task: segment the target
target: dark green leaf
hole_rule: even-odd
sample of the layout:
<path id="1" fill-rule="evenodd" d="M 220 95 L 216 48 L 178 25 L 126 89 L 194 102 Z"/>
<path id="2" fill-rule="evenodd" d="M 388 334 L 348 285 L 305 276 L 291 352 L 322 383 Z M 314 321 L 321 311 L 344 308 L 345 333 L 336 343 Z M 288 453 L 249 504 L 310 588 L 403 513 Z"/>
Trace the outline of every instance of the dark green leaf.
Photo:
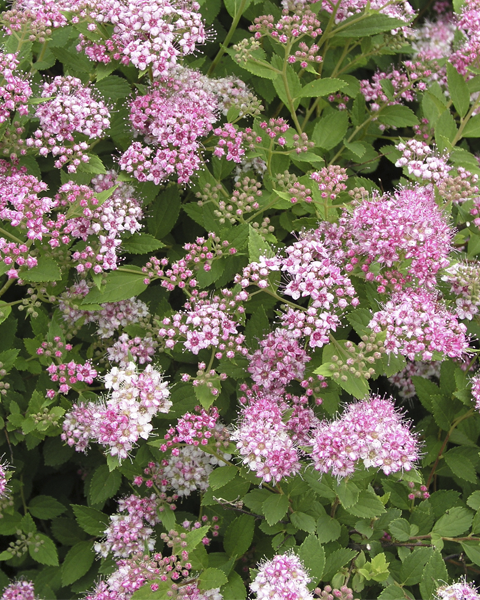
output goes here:
<path id="1" fill-rule="evenodd" d="M 40 519 L 52 519 L 63 513 L 66 509 L 64 505 L 63 505 L 54 498 L 50 496 L 39 495 L 33 498 L 30 503 L 28 509 L 33 516 Z"/>
<path id="2" fill-rule="evenodd" d="M 84 531 L 90 535 L 99 536 L 103 535 L 108 526 L 108 516 L 94 508 L 78 505 L 71 505 L 74 512 L 77 523 Z"/>
<path id="3" fill-rule="evenodd" d="M 434 596 L 436 590 L 442 582 L 448 581 L 448 573 L 444 561 L 440 552 L 435 550 L 429 559 L 424 568 L 420 582 L 420 590 L 423 600 L 431 600 Z"/>
<path id="4" fill-rule="evenodd" d="M 274 525 L 284 517 L 288 510 L 289 506 L 289 502 L 287 496 L 283 494 L 275 494 L 270 496 L 263 502 L 262 509 L 263 514 L 264 514 L 269 525 Z"/>
<path id="5" fill-rule="evenodd" d="M 117 302 L 121 300 L 125 300 L 141 294 L 148 286 L 144 283 L 145 275 L 139 268 L 137 272 L 123 272 L 119 270 L 108 273 L 106 284 L 103 292 L 94 287 L 85 297 L 83 301 L 84 305 L 93 304 L 99 304 L 109 302 Z M 134 271 L 134 267 L 128 267 Z"/>
<path id="6" fill-rule="evenodd" d="M 413 585 L 418 583 L 421 581 L 424 568 L 425 565 L 430 558 L 433 551 L 433 548 L 416 548 L 413 552 L 406 557 L 402 564 L 400 575 L 401 583 L 405 585 Z"/>
<path id="7" fill-rule="evenodd" d="M 91 504 L 101 504 L 116 494 L 121 484 L 122 477 L 119 471 L 117 470 L 110 472 L 107 465 L 101 465 L 95 471 L 90 484 L 89 495 Z"/>
<path id="8" fill-rule="evenodd" d="M 326 514 L 318 518 L 317 523 L 317 533 L 320 543 L 327 543 L 335 540 L 339 538 L 341 534 L 341 526 L 339 522 L 335 519 Z"/>
<path id="9" fill-rule="evenodd" d="M 178 219 L 180 212 L 180 208 L 181 204 L 180 199 L 179 189 L 177 185 L 171 185 L 159 194 L 151 206 L 152 211 L 151 216 L 147 221 L 147 227 L 149 232 L 157 239 L 161 239 L 170 233 Z"/>
<path id="10" fill-rule="evenodd" d="M 224 543 L 224 548 L 227 554 L 232 557 L 235 556 L 238 558 L 244 555 L 250 547 L 253 539 L 255 524 L 255 518 L 249 515 L 242 514 L 235 519 L 228 527 L 225 534 Z"/>
<path id="11" fill-rule="evenodd" d="M 135 233 L 128 239 L 122 242 L 122 246 L 125 251 L 131 254 L 144 254 L 153 252 L 165 246 L 163 243 L 148 234 Z"/>
<path id="12" fill-rule="evenodd" d="M 396 127 L 403 127 L 412 126 L 418 124 L 418 119 L 413 111 L 407 107 L 402 105 L 391 105 L 385 107 L 378 112 L 378 121 L 383 124 Z"/>
<path id="13" fill-rule="evenodd" d="M 480 566 L 480 546 L 479 542 L 462 542 L 461 544 L 463 549 L 470 560 L 475 564 Z"/>
<path id="14" fill-rule="evenodd" d="M 386 512 L 384 505 L 378 496 L 373 492 L 366 490 L 364 490 L 359 493 L 358 501 L 353 505 L 345 509 L 349 512 L 358 517 L 365 518 L 369 518 L 378 516 L 385 512 Z"/>
<path id="15" fill-rule="evenodd" d="M 353 550 L 346 548 L 341 548 L 328 554 L 326 560 L 324 572 L 322 577 L 324 581 L 328 581 L 346 564 L 355 558 L 357 552 Z"/>
<path id="16" fill-rule="evenodd" d="M 242 14 L 246 11 L 250 4 L 252 0 L 247 0 L 243 3 L 242 0 L 225 0 L 225 7 L 232 18 L 235 18 L 237 15 Z"/>
<path id="17" fill-rule="evenodd" d="M 394 520 L 390 523 L 388 528 L 394 539 L 395 539 L 401 542 L 406 542 L 410 537 L 410 525 L 407 520 L 402 518 L 399 518 Z"/>
<path id="18" fill-rule="evenodd" d="M 375 14 L 359 20 L 357 15 L 343 21 L 337 28 L 333 30 L 334 37 L 340 37 L 344 38 L 353 37 L 363 37 L 375 35 L 375 34 L 405 26 L 405 22 L 399 19 L 391 18 L 381 14 Z"/>
<path id="19" fill-rule="evenodd" d="M 443 455 L 446 463 L 452 471 L 455 476 L 471 483 L 477 483 L 477 477 L 474 465 L 464 451 L 467 449 L 460 447 L 456 447 L 449 450 L 448 452 Z"/>
<path id="20" fill-rule="evenodd" d="M 239 574 L 232 570 L 228 577 L 228 582 L 221 587 L 220 591 L 224 599 L 233 600 L 245 600 L 247 592 L 245 585 L 242 579 Z"/>
<path id="21" fill-rule="evenodd" d="M 317 97 L 329 95 L 347 86 L 347 83 L 339 79 L 331 78 L 327 77 L 313 81 L 304 86 L 301 91 L 301 98 L 310 97 Z"/>
<path id="22" fill-rule="evenodd" d="M 290 518 L 291 522 L 296 528 L 309 533 L 314 533 L 316 529 L 316 523 L 315 518 L 303 512 L 296 511 L 290 514 Z"/>
<path id="23" fill-rule="evenodd" d="M 225 485 L 234 478 L 238 470 L 236 466 L 230 465 L 220 467 L 213 470 L 209 477 L 209 484 L 212 489 L 215 490 Z"/>
<path id="24" fill-rule="evenodd" d="M 95 86 L 106 100 L 111 100 L 115 101 L 128 98 L 131 93 L 131 88 L 126 79 L 115 75 L 111 75 L 102 79 L 95 84 Z"/>
<path id="25" fill-rule="evenodd" d="M 69 585 L 79 579 L 88 572 L 95 558 L 95 553 L 93 550 L 91 541 L 82 541 L 73 546 L 68 552 L 62 565 L 62 585 L 65 586 Z"/>

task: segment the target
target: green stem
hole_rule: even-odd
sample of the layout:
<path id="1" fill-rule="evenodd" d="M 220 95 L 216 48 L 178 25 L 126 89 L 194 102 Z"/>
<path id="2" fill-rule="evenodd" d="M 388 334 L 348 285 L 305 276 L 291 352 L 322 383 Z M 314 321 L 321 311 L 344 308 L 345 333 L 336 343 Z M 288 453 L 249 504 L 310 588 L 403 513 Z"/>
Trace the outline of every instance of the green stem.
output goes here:
<path id="1" fill-rule="evenodd" d="M 20 244 L 24 244 L 26 242 L 25 241 L 18 238 L 9 232 L 2 228 L 0 228 L 0 233 L 8 237 L 13 241 Z"/>
<path id="2" fill-rule="evenodd" d="M 234 17 L 230 28 L 225 38 L 225 39 L 218 52 L 211 64 L 207 73 L 207 76 L 211 76 L 216 67 L 223 56 L 235 32 L 241 17 L 245 9 L 246 4 L 247 0 L 241 0 L 239 8 Z"/>
<path id="3" fill-rule="evenodd" d="M 15 280 L 15 279 L 11 278 L 13 279 L 8 279 L 6 283 L 4 285 L 0 290 L 0 297 L 2 297 L 10 287 L 14 284 Z"/>
<path id="4" fill-rule="evenodd" d="M 282 78 L 285 89 L 286 96 L 290 113 L 298 134 L 301 135 L 302 133 L 302 128 L 297 117 L 293 99 L 290 91 L 287 76 L 287 68 L 289 64 L 287 60 L 289 54 L 291 49 L 291 43 L 285 49 L 285 58 L 283 63 Z"/>

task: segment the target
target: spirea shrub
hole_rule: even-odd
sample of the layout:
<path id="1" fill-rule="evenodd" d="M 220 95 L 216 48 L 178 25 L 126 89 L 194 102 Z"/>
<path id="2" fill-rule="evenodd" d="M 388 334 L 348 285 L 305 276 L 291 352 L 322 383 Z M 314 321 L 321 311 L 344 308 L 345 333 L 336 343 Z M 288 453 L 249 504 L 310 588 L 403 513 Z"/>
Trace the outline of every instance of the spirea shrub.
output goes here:
<path id="1" fill-rule="evenodd" d="M 15 0 L 0 12 L 0 593 L 2 600 L 410 600 L 469 600 L 480 597 L 476 585 L 480 568 L 480 186 L 480 5 L 474 1 L 373 0 Z"/>

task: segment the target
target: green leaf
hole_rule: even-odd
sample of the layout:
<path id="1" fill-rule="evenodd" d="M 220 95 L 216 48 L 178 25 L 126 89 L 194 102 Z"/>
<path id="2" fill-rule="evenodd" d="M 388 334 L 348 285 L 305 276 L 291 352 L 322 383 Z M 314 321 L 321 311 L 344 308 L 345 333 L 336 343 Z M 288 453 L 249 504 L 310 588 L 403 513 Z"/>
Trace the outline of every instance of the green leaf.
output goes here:
<path id="1" fill-rule="evenodd" d="M 264 501 L 262 507 L 262 511 L 269 525 L 274 525 L 284 517 L 288 510 L 290 504 L 286 495 L 282 494 L 273 494 Z"/>
<path id="2" fill-rule="evenodd" d="M 366 17 L 360 21 L 356 15 L 343 21 L 337 28 L 333 30 L 334 37 L 348 38 L 349 37 L 362 37 L 371 36 L 386 31 L 392 30 L 401 27 L 405 27 L 406 23 L 399 19 L 391 18 L 381 14 L 377 14 Z"/>
<path id="3" fill-rule="evenodd" d="M 253 227 L 249 226 L 249 237 L 248 242 L 249 258 L 250 262 L 258 262 L 261 256 L 273 257 L 273 252 L 269 245 L 265 240 Z"/>
<path id="4" fill-rule="evenodd" d="M 70 518 L 62 518 L 53 519 L 51 526 L 51 530 L 54 537 L 61 543 L 67 546 L 72 546 L 85 539 L 85 534 L 76 522 L 76 521 Z"/>
<path id="5" fill-rule="evenodd" d="M 324 581 L 328 581 L 347 563 L 353 560 L 357 554 L 357 552 L 353 550 L 346 548 L 341 548 L 328 554 L 325 565 L 324 572 L 322 576 Z"/>
<path id="6" fill-rule="evenodd" d="M 302 96 L 302 89 L 298 74 L 289 63 L 286 67 L 286 83 L 288 86 L 288 95 L 283 77 L 278 77 L 273 80 L 274 87 L 281 101 L 288 107 L 290 103 L 290 99 L 292 99 L 294 109 L 298 106 L 299 100 Z M 272 65 L 281 71 L 283 68 L 283 61 L 278 55 L 272 55 Z"/>
<path id="7" fill-rule="evenodd" d="M 111 75 L 102 79 L 95 84 L 96 87 L 105 99 L 115 101 L 128 98 L 131 93 L 131 88 L 126 79 L 115 75 Z"/>
<path id="8" fill-rule="evenodd" d="M 339 79 L 331 78 L 327 77 L 313 81 L 304 86 L 301 91 L 301 98 L 310 97 L 326 96 L 336 92 L 341 89 L 347 86 L 347 83 Z"/>
<path id="9" fill-rule="evenodd" d="M 315 588 L 318 583 L 321 579 L 325 568 L 325 551 L 317 537 L 314 535 L 309 535 L 297 550 L 298 555 L 307 569 L 312 580 L 310 585 L 311 589 Z"/>
<path id="10" fill-rule="evenodd" d="M 407 107 L 402 105 L 390 105 L 381 109 L 378 114 L 378 121 L 383 124 L 398 127 L 403 127 L 412 126 L 418 124 L 418 119 L 413 111 Z"/>
<path id="11" fill-rule="evenodd" d="M 480 137 L 480 114 L 477 114 L 469 119 L 462 133 L 462 137 L 467 138 L 475 138 Z"/>
<path id="12" fill-rule="evenodd" d="M 255 525 L 255 518 L 249 515 L 243 514 L 235 519 L 228 527 L 226 531 L 223 545 L 226 553 L 231 557 L 241 557 L 248 551 L 252 543 Z"/>
<path id="13" fill-rule="evenodd" d="M 344 508 L 347 508 L 357 503 L 359 498 L 359 489 L 356 484 L 352 481 L 347 479 L 343 479 L 337 483 L 336 487 L 334 490 L 338 496 L 341 503 Z"/>
<path id="14" fill-rule="evenodd" d="M 405 593 L 400 586 L 392 584 L 383 589 L 383 590 L 378 597 L 378 600 L 405 600 L 406 598 Z"/>
<path id="15" fill-rule="evenodd" d="M 152 212 L 151 217 L 147 221 L 147 227 L 149 232 L 157 239 L 161 239 L 170 233 L 177 221 L 180 213 L 181 202 L 179 189 L 177 185 L 170 185 L 161 193 L 157 197 L 150 207 Z"/>
<path id="16" fill-rule="evenodd" d="M 147 234 L 134 233 L 130 238 L 122 242 L 122 246 L 125 251 L 131 254 L 144 254 L 153 252 L 166 246 L 164 244 L 152 236 Z"/>
<path id="17" fill-rule="evenodd" d="M 71 584 L 79 579 L 88 572 L 95 558 L 95 553 L 93 550 L 91 541 L 81 541 L 73 546 L 66 555 L 61 569 L 62 575 L 62 585 L 66 586 Z"/>
<path id="18" fill-rule="evenodd" d="M 62 275 L 59 266 L 53 258 L 43 256 L 39 256 L 37 267 L 21 272 L 21 278 L 26 281 L 39 282 L 59 281 L 62 277 Z"/>
<path id="19" fill-rule="evenodd" d="M 436 589 L 439 587 L 440 583 L 448 581 L 448 573 L 442 556 L 439 551 L 434 551 L 431 557 L 430 557 L 423 570 L 420 582 L 420 590 L 423 600 L 430 600 L 434 597 Z"/>
<path id="20" fill-rule="evenodd" d="M 222 487 L 232 480 L 235 476 L 238 470 L 236 466 L 230 465 L 226 465 L 228 466 L 218 467 L 212 471 L 209 477 L 209 483 L 210 487 L 214 490 L 218 489 Z"/>
<path id="21" fill-rule="evenodd" d="M 461 542 L 462 547 L 464 551 L 470 560 L 475 564 L 480 566 L 480 546 L 479 542 Z"/>
<path id="22" fill-rule="evenodd" d="M 110 472 L 107 465 L 100 465 L 95 471 L 90 484 L 89 492 L 90 502 L 93 504 L 101 504 L 115 495 L 120 487 L 122 479 L 121 473 L 117 470 Z"/>
<path id="23" fill-rule="evenodd" d="M 77 523 L 84 531 L 90 535 L 96 536 L 98 537 L 103 535 L 108 526 L 109 520 L 107 515 L 95 508 L 73 504 L 71 506 L 74 512 Z"/>
<path id="24" fill-rule="evenodd" d="M 448 91 L 459 116 L 462 118 L 466 115 L 470 105 L 470 93 L 464 76 L 460 74 L 450 62 L 447 62 L 447 69 Z"/>
<path id="25" fill-rule="evenodd" d="M 318 518 L 317 523 L 317 529 L 316 529 L 319 541 L 322 543 L 327 543 L 336 540 L 340 537 L 341 533 L 341 525 L 337 520 L 326 514 Z"/>
<path id="26" fill-rule="evenodd" d="M 296 511 L 290 514 L 290 518 L 292 525 L 298 529 L 310 533 L 314 533 L 316 529 L 316 523 L 315 518 L 303 512 L 299 511 Z"/>
<path id="27" fill-rule="evenodd" d="M 4 513 L 0 521 L 0 534 L 5 536 L 10 535 L 14 535 L 17 530 L 20 529 L 20 524 L 22 520 L 22 516 L 16 512 L 12 514 Z"/>
<path id="28" fill-rule="evenodd" d="M 202 572 L 199 578 L 199 590 L 207 590 L 211 589 L 218 588 L 225 584 L 228 580 L 227 576 L 222 570 L 213 568 L 209 568 Z"/>
<path id="29" fill-rule="evenodd" d="M 341 377 L 335 379 L 336 382 L 345 390 L 356 398 L 362 399 L 369 393 L 369 386 L 367 380 L 363 377 L 357 377 L 349 371 L 341 373 Z M 345 362 L 350 358 L 350 356 L 345 349 L 345 343 L 347 342 L 342 340 L 337 342 L 337 344 L 330 344 L 326 346 L 323 351 L 323 365 L 314 371 L 315 374 L 325 374 L 326 365 L 333 362 L 332 357 L 336 355 Z M 333 377 L 334 369 L 328 369 L 327 374 Z M 345 380 L 341 379 L 345 376 Z"/>
<path id="30" fill-rule="evenodd" d="M 63 513 L 66 509 L 64 505 L 57 501 L 54 497 L 42 495 L 38 495 L 32 499 L 28 507 L 29 512 L 35 517 L 41 519 L 52 519 Z"/>
<path id="31" fill-rule="evenodd" d="M 477 483 L 477 477 L 475 467 L 474 465 L 465 452 L 466 449 L 461 447 L 454 447 L 444 454 L 444 458 L 446 463 L 452 471 L 455 476 L 471 483 Z"/>
<path id="32" fill-rule="evenodd" d="M 418 583 L 421 581 L 424 567 L 430 557 L 433 550 L 432 548 L 416 548 L 413 552 L 406 557 L 402 564 L 402 567 L 400 573 L 400 579 L 403 585 L 413 585 Z"/>
<path id="33" fill-rule="evenodd" d="M 330 150 L 340 143 L 345 136 L 347 132 L 349 121 L 348 115 L 346 111 L 336 111 L 330 113 L 319 120 L 315 125 L 312 138 L 316 145 L 326 150 Z"/>
<path id="34" fill-rule="evenodd" d="M 437 425 L 445 431 L 449 431 L 450 428 L 455 415 L 455 410 L 451 399 L 440 395 L 436 395 L 431 397 L 433 416 Z"/>
<path id="35" fill-rule="evenodd" d="M 28 547 L 29 554 L 32 559 L 41 564 L 52 566 L 58 566 L 58 556 L 56 547 L 54 543 L 50 538 L 43 534 L 36 534 L 34 537 L 35 542 Z M 37 546 L 38 542 L 41 544 Z"/>
<path id="36" fill-rule="evenodd" d="M 388 528 L 393 537 L 400 542 L 406 542 L 410 537 L 410 525 L 407 519 L 399 518 L 394 520 L 389 524 Z"/>
<path id="37" fill-rule="evenodd" d="M 453 507 L 446 512 L 434 525 L 432 532 L 443 537 L 452 537 L 459 536 L 466 532 L 469 529 L 473 519 L 473 513 L 468 509 L 461 507 Z"/>
<path id="38" fill-rule="evenodd" d="M 121 300 L 125 300 L 141 294 L 148 286 L 144 283 L 145 275 L 139 268 L 137 273 L 135 267 L 128 266 L 134 272 L 124 272 L 119 270 L 108 273 L 105 287 L 103 291 L 93 288 L 85 297 L 82 304 L 86 305 L 91 304 L 99 304 L 109 302 L 117 302 Z"/>
<path id="39" fill-rule="evenodd" d="M 435 139 L 442 153 L 446 149 L 452 149 L 448 142 L 452 141 L 456 135 L 458 130 L 454 119 L 450 111 L 446 110 L 441 115 L 437 121 L 435 129 Z M 442 139 L 442 135 L 447 140 L 447 144 Z"/>
<path id="40" fill-rule="evenodd" d="M 225 7 L 232 18 L 235 18 L 237 15 L 242 14 L 246 11 L 250 4 L 252 0 L 247 0 L 242 4 L 242 0 L 225 0 Z"/>
<path id="41" fill-rule="evenodd" d="M 381 500 L 374 492 L 367 490 L 362 490 L 359 494 L 358 501 L 353 505 L 345 509 L 349 512 L 349 513 L 362 518 L 369 518 L 378 516 L 386 512 L 385 508 Z"/>
<path id="42" fill-rule="evenodd" d="M 480 508 L 480 491 L 478 490 L 477 490 L 470 495 L 467 500 L 467 505 L 475 511 L 478 511 Z"/>
<path id="43" fill-rule="evenodd" d="M 228 577 L 228 582 L 221 587 L 220 592 L 224 599 L 233 600 L 245 600 L 247 592 L 245 585 L 240 575 L 233 570 Z"/>
<path id="44" fill-rule="evenodd" d="M 195 529 L 186 534 L 185 542 L 186 540 L 187 544 L 185 549 L 189 552 L 195 549 L 201 541 L 207 534 L 210 530 L 210 526 L 204 526 L 200 528 Z"/>

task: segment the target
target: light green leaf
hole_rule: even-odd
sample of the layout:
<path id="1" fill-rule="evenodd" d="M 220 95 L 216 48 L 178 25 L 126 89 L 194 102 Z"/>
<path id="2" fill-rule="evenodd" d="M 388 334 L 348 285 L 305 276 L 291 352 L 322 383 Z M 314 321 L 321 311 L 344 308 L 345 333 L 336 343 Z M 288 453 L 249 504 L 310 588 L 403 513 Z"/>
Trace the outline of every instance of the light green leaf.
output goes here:
<path id="1" fill-rule="evenodd" d="M 381 109 L 378 114 L 378 121 L 383 124 L 398 127 L 403 127 L 412 126 L 418 124 L 418 119 L 413 111 L 407 107 L 402 105 L 390 105 Z"/>
<path id="2" fill-rule="evenodd" d="M 469 529 L 473 519 L 473 513 L 468 509 L 461 507 L 453 507 L 446 511 L 446 513 L 438 519 L 433 528 L 432 532 L 443 537 L 452 537 L 459 536 L 466 532 Z"/>
<path id="3" fill-rule="evenodd" d="M 122 246 L 125 251 L 131 254 L 144 254 L 153 252 L 161 248 L 165 247 L 165 244 L 148 234 L 142 234 L 136 233 L 122 242 Z"/>
<path id="4" fill-rule="evenodd" d="M 394 520 L 389 524 L 388 528 L 393 537 L 400 542 L 406 542 L 410 537 L 410 525 L 407 519 L 399 518 Z"/>
<path id="5" fill-rule="evenodd" d="M 362 518 L 369 518 L 378 516 L 386 512 L 385 508 L 381 500 L 375 493 L 368 490 L 360 490 L 358 501 L 353 505 L 346 508 L 349 513 Z"/>
<path id="6" fill-rule="evenodd" d="M 331 78 L 327 77 L 310 82 L 302 88 L 300 97 L 304 98 L 307 97 L 317 97 L 330 95 L 347 86 L 346 82 L 339 79 Z"/>
<path id="7" fill-rule="evenodd" d="M 26 281 L 39 282 L 59 281 L 62 277 L 62 275 L 59 266 L 53 258 L 42 256 L 38 260 L 38 264 L 31 269 L 21 272 L 21 278 Z"/>
<path id="8" fill-rule="evenodd" d="M 311 589 L 315 588 L 318 583 L 321 579 L 325 568 L 325 551 L 317 537 L 314 535 L 309 535 L 303 542 L 297 551 L 298 554 L 304 565 L 307 569 L 312 580 L 309 586 Z"/>
<path id="9" fill-rule="evenodd" d="M 435 551 L 429 559 L 424 568 L 420 582 L 420 590 L 423 600 L 431 600 L 434 596 L 436 590 L 442 582 L 448 582 L 448 573 L 442 556 L 439 551 Z"/>
<path id="10" fill-rule="evenodd" d="M 296 528 L 309 533 L 314 533 L 316 529 L 316 523 L 315 518 L 301 511 L 297 511 L 290 514 L 290 518 L 291 522 Z"/>
<path id="11" fill-rule="evenodd" d="M 82 304 L 86 305 L 91 304 L 100 304 L 108 302 L 117 302 L 121 300 L 125 300 L 140 294 L 148 287 L 144 282 L 145 274 L 141 270 L 131 266 L 129 266 L 129 272 L 124 272 L 119 270 L 108 273 L 105 288 L 101 291 L 95 288 L 90 291 L 85 297 Z"/>
<path id="12" fill-rule="evenodd" d="M 470 560 L 475 564 L 480 566 L 480 546 L 479 542 L 462 542 L 461 544 L 463 549 Z"/>
<path id="13" fill-rule="evenodd" d="M 330 113 L 319 120 L 315 125 L 312 138 L 316 145 L 326 150 L 330 150 L 340 143 L 346 134 L 349 122 L 347 111 L 336 111 Z"/>
<path id="14" fill-rule="evenodd" d="M 348 38 L 349 37 L 362 37 L 371 36 L 386 31 L 392 30 L 401 27 L 405 27 L 406 23 L 399 19 L 391 18 L 381 14 L 375 14 L 360 20 L 356 15 L 345 20 L 333 31 L 334 37 Z"/>
<path id="15" fill-rule="evenodd" d="M 222 570 L 214 568 L 209 568 L 202 572 L 199 578 L 199 590 L 207 590 L 211 589 L 218 588 L 225 584 L 228 580 L 227 576 Z"/>
<path id="16" fill-rule="evenodd" d="M 52 566 L 58 566 L 58 556 L 56 547 L 53 541 L 48 537 L 46 535 L 37 533 L 34 537 L 34 543 L 29 546 L 29 554 L 32 559 L 41 564 Z"/>
<path id="17" fill-rule="evenodd" d="M 470 103 L 470 93 L 464 76 L 460 74 L 450 62 L 447 62 L 447 76 L 449 93 L 455 107 L 460 117 L 464 117 L 469 109 Z"/>
<path id="18" fill-rule="evenodd" d="M 400 575 L 401 583 L 405 585 L 413 585 L 417 584 L 421 581 L 424 568 L 425 565 L 430 558 L 433 551 L 433 548 L 416 548 L 413 552 L 406 557 L 402 564 Z"/>

